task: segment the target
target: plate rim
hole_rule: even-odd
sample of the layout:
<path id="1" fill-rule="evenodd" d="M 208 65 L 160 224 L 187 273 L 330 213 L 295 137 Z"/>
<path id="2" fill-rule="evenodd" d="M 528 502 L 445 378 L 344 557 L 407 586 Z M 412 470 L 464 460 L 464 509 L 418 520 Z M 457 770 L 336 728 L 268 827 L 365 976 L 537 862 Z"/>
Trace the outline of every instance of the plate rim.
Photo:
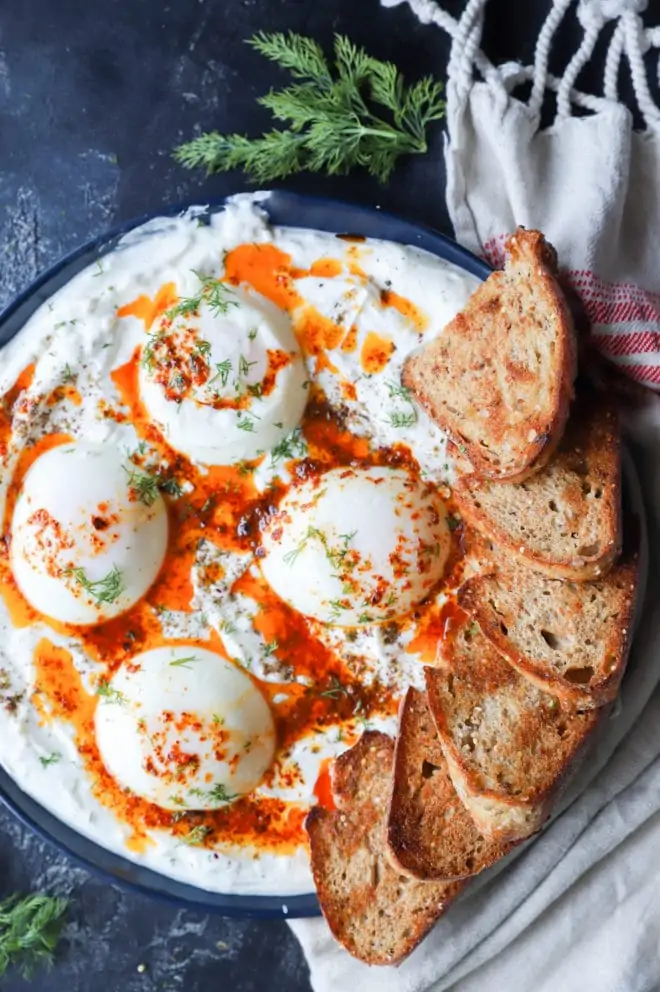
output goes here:
<path id="1" fill-rule="evenodd" d="M 63 821 L 22 790 L 5 769 L 0 766 L 0 803 L 13 815 L 52 847 L 92 873 L 122 887 L 183 908 L 224 915 L 248 918 L 301 918 L 321 915 L 315 892 L 286 896 L 214 892 L 179 881 L 105 848 Z M 274 225 L 329 232 L 336 234 L 363 233 L 362 227 L 370 230 L 365 236 L 421 248 L 483 280 L 492 270 L 489 264 L 431 226 L 407 219 L 400 214 L 352 201 L 276 189 L 238 195 L 256 197 L 258 206 Z M 203 208 L 206 219 L 222 209 L 237 196 L 231 194 L 224 196 L 202 197 L 164 206 L 119 223 L 68 252 L 39 274 L 0 311 L 0 348 L 13 339 L 34 312 L 63 285 L 90 263 L 114 250 L 119 240 L 132 231 L 154 220 L 179 216 L 189 210 Z M 352 224 L 334 223 L 333 218 L 354 217 Z"/>

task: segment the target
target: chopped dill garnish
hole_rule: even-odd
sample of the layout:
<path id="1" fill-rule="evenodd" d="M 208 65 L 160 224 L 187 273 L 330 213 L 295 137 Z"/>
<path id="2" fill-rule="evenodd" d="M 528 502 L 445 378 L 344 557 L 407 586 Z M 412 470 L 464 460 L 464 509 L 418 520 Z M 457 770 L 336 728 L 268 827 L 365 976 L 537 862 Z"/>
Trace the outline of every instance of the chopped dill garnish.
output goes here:
<path id="1" fill-rule="evenodd" d="M 128 475 L 128 485 L 130 489 L 135 491 L 138 500 L 148 507 L 153 505 L 158 496 L 159 488 L 159 483 L 157 478 L 148 473 L 137 470 L 124 468 Z"/>
<path id="2" fill-rule="evenodd" d="M 241 354 L 239 357 L 239 374 L 243 376 L 249 375 L 249 371 L 251 367 L 257 363 L 256 361 L 248 362 L 246 358 Z"/>
<path id="3" fill-rule="evenodd" d="M 181 836 L 181 842 L 190 846 L 195 846 L 203 844 L 203 843 L 211 831 L 210 827 L 202 825 L 194 826 L 187 834 Z"/>
<path id="4" fill-rule="evenodd" d="M 189 789 L 190 794 L 217 804 L 230 802 L 237 798 L 238 794 L 232 794 L 228 792 L 225 785 L 221 783 L 218 783 L 209 790 L 204 790 L 197 788 Z"/>
<path id="5" fill-rule="evenodd" d="M 412 400 L 412 396 L 411 392 L 407 387 L 392 380 L 388 380 L 386 384 L 387 385 L 390 398 L 400 398 L 409 402 Z"/>
<path id="6" fill-rule="evenodd" d="M 183 494 L 183 489 L 176 479 L 172 478 L 168 478 L 159 481 L 158 485 L 160 490 L 175 498 L 180 498 Z"/>
<path id="7" fill-rule="evenodd" d="M 104 698 L 109 703 L 115 703 L 121 705 L 126 705 L 128 701 L 125 695 L 119 691 L 111 687 L 107 678 L 101 677 L 96 684 L 96 694 Z"/>
<path id="8" fill-rule="evenodd" d="M 164 340 L 164 336 L 162 332 L 158 330 L 149 334 L 147 342 L 143 347 L 140 362 L 141 366 L 151 373 L 156 363 L 156 357 L 155 352 L 158 345 Z"/>
<path id="9" fill-rule="evenodd" d="M 40 756 L 39 759 L 40 762 L 43 767 L 47 767 L 52 764 L 58 763 L 62 757 L 58 752 L 54 752 L 47 756 Z"/>
<path id="10" fill-rule="evenodd" d="M 296 457 L 303 457 L 307 450 L 306 445 L 301 433 L 301 429 L 297 427 L 282 439 L 271 449 L 271 464 L 276 464 L 279 460 L 286 459 L 292 459 Z"/>
<path id="11" fill-rule="evenodd" d="M 409 413 L 404 413 L 396 411 L 391 412 L 389 416 L 389 421 L 390 425 L 396 428 L 409 427 L 414 425 L 418 419 L 416 413 L 414 410 Z"/>
<path id="12" fill-rule="evenodd" d="M 348 697 L 349 693 L 347 689 L 335 675 L 329 680 L 329 687 L 325 690 L 319 693 L 320 696 L 336 699 L 342 697 L 340 696 Z"/>
<path id="13" fill-rule="evenodd" d="M 231 289 L 218 278 L 192 270 L 199 281 L 200 288 L 196 295 L 180 299 L 178 303 L 168 309 L 165 313 L 165 317 L 170 320 L 174 320 L 177 316 L 188 317 L 197 314 L 202 304 L 206 305 L 214 316 L 225 314 L 230 306 L 237 306 L 239 302 L 230 298 L 233 294 Z"/>
<path id="14" fill-rule="evenodd" d="M 89 580 L 83 568 L 68 568 L 65 573 L 72 575 L 76 582 L 92 597 L 99 603 L 105 603 L 110 604 L 115 602 L 125 589 L 122 573 L 115 564 L 106 576 L 98 580 Z"/>
<path id="15" fill-rule="evenodd" d="M 232 369 L 232 365 L 231 360 L 227 359 L 223 361 L 215 364 L 216 374 L 209 381 L 209 385 L 213 384 L 216 380 L 220 379 L 221 386 L 224 388 L 227 384 L 230 373 Z"/>
<path id="16" fill-rule="evenodd" d="M 182 667 L 190 669 L 192 664 L 198 660 L 197 656 L 192 655 L 181 658 L 173 660 L 169 663 L 170 667 Z"/>

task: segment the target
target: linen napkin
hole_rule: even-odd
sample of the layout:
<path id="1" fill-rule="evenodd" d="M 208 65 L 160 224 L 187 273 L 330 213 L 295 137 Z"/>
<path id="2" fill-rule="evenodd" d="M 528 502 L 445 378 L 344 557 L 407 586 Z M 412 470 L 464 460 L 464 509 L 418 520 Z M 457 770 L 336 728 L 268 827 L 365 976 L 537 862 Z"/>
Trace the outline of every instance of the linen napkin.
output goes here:
<path id="1" fill-rule="evenodd" d="M 519 224 L 542 229 L 553 244 L 590 321 L 592 343 L 630 377 L 652 389 L 624 410 L 625 434 L 641 481 L 647 513 L 649 559 L 647 593 L 618 707 L 566 795 L 558 813 L 542 835 L 472 883 L 423 944 L 398 968 L 370 968 L 355 961 L 334 943 L 323 920 L 289 921 L 306 955 L 315 992 L 357 987 L 363 992 L 420 992 L 426 990 L 545 992 L 627 992 L 660 988 L 660 885 L 654 877 L 660 868 L 660 653 L 660 557 L 660 398 L 651 390 L 660 388 L 660 111 L 652 100 L 643 55 L 660 46 L 660 28 L 644 26 L 646 0 L 554 0 L 539 34 L 533 66 L 491 64 L 479 47 L 488 0 L 469 0 L 457 21 L 433 0 L 407 0 L 421 21 L 450 32 L 453 42 L 448 71 L 446 144 L 447 202 L 457 240 L 496 265 L 502 263 L 504 238 Z M 558 79 L 548 73 L 551 45 L 564 17 L 577 16 L 584 30 L 581 44 Z M 576 91 L 575 83 L 609 21 L 610 37 L 601 95 Z M 634 132 L 630 109 L 619 102 L 617 88 L 621 61 L 627 62 L 645 130 Z M 541 109 L 551 92 L 557 107 L 552 126 L 540 129 Z M 532 88 L 525 102 L 516 96 L 515 89 L 525 81 Z M 490 0 L 493 16 L 504 0 Z M 401 0 L 381 0 L 386 7 Z"/>

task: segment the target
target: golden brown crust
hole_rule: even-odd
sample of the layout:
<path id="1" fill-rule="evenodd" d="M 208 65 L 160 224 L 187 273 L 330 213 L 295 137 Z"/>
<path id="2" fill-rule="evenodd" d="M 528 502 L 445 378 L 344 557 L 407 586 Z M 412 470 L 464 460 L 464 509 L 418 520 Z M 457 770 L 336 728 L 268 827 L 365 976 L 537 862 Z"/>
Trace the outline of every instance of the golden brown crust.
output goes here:
<path id="1" fill-rule="evenodd" d="M 474 467 L 475 474 L 481 478 L 520 481 L 545 466 L 561 438 L 568 416 L 576 370 L 576 344 L 571 315 L 554 274 L 554 250 L 546 243 L 541 233 L 520 228 L 507 242 L 509 258 L 504 272 L 494 272 L 473 294 L 463 311 L 424 349 L 406 361 L 402 381 Z"/>
<path id="2" fill-rule="evenodd" d="M 638 577 L 638 555 L 630 554 L 604 577 L 593 582 L 574 585 L 531 574 L 526 576 L 500 565 L 497 571 L 472 577 L 459 589 L 458 602 L 478 623 L 483 633 L 502 656 L 524 676 L 545 691 L 553 693 L 570 705 L 591 708 L 604 705 L 615 698 L 626 667 L 630 647 Z"/>
<path id="3" fill-rule="evenodd" d="M 587 581 L 606 574 L 620 554 L 622 541 L 621 483 L 621 445 L 619 421 L 616 407 L 604 397 L 585 396 L 579 399 L 556 455 L 544 470 L 524 483 L 488 483 L 471 476 L 463 476 L 454 484 L 453 495 L 461 516 L 472 526 L 497 546 L 502 556 L 512 557 L 552 578 L 576 581 Z"/>
<path id="4" fill-rule="evenodd" d="M 446 665 L 425 670 L 429 706 L 434 719 L 455 787 L 468 807 L 479 830 L 501 840 L 520 840 L 540 829 L 549 814 L 566 777 L 584 751 L 601 718 L 600 710 L 579 712 L 538 689 L 508 664 L 483 635 L 474 621 L 467 617 L 456 626 L 453 639 L 445 648 Z"/>
<path id="5" fill-rule="evenodd" d="M 463 883 L 419 882 L 397 873 L 385 857 L 387 808 L 391 783 L 394 742 L 384 734 L 367 731 L 354 747 L 340 756 L 334 763 L 332 779 L 336 810 L 313 807 L 305 821 L 310 844 L 311 867 L 321 908 L 332 934 L 352 955 L 368 964 L 389 965 L 398 963 L 411 953 L 462 888 Z"/>
<path id="6" fill-rule="evenodd" d="M 422 880 L 453 880 L 476 875 L 509 852 L 511 845 L 494 842 L 479 833 L 452 783 L 425 692 L 410 688 L 401 703 L 395 752 L 393 780 L 387 827 L 388 851 L 390 862 L 403 873 Z"/>

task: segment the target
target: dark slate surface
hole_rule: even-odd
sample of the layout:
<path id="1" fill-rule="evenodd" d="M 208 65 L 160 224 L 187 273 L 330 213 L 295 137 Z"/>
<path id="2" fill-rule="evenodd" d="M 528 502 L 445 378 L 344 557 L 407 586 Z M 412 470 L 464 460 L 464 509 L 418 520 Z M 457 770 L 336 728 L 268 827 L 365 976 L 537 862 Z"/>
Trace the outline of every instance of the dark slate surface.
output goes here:
<path id="1" fill-rule="evenodd" d="M 248 188 L 240 175 L 205 178 L 182 171 L 170 158 L 171 148 L 200 130 L 211 128 L 257 133 L 267 125 L 268 116 L 255 105 L 255 98 L 282 79 L 276 70 L 242 43 L 255 30 L 297 30 L 328 44 L 334 30 L 346 33 L 380 57 L 393 59 L 412 77 L 428 71 L 444 72 L 449 45 L 439 30 L 421 26 L 405 7 L 383 11 L 375 0 L 105 0 L 0 0 L 0 306 L 63 253 L 115 223 L 165 204 Z M 306 968 L 298 947 L 283 923 L 233 921 L 184 911 L 115 888 L 71 864 L 0 810 L 0 895 L 17 890 L 41 889 L 72 896 L 69 925 L 54 971 L 34 978 L 34 992 L 207 992 L 230 988 L 238 992 L 277 989 L 299 992 L 309 989 Z M 330 179 L 302 176 L 287 185 L 294 189 L 377 204 L 450 231 L 445 209 L 441 134 L 436 130 L 429 154 L 402 165 L 386 189 L 363 175 Z M 488 28 L 489 53 L 495 58 L 530 58 L 543 5 L 493 0 L 495 11 Z M 2 992 L 16 992 L 26 986 L 17 976 L 3 979 Z M 452 13 L 463 7 L 459 0 L 445 0 Z"/>

